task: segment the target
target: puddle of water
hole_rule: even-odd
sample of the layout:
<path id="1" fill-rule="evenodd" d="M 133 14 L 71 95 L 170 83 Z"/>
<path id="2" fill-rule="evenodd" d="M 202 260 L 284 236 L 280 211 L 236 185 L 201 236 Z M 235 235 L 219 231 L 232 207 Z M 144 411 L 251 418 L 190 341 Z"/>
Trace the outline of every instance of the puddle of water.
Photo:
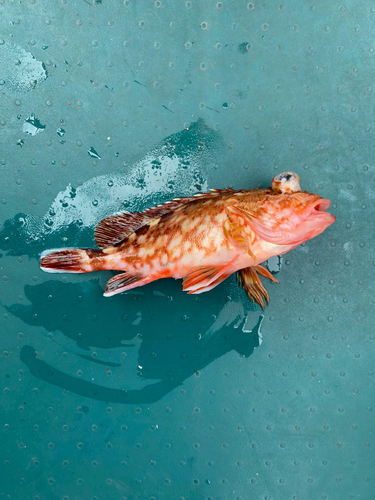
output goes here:
<path id="1" fill-rule="evenodd" d="M 41 124 L 41 123 L 38 118 L 36 118 L 34 114 L 32 114 L 27 118 L 25 119 L 22 130 L 26 133 L 33 136 L 42 131 L 45 130 L 46 126 Z"/>
<path id="2" fill-rule="evenodd" d="M 89 157 L 90 156 L 94 158 L 101 159 L 101 156 L 97 153 L 93 147 L 90 147 L 88 150 Z"/>
<path id="3" fill-rule="evenodd" d="M 276 274 L 280 272 L 282 265 L 282 256 L 281 256 L 275 255 L 277 256 L 270 257 L 265 263 L 266 268 L 273 274 Z"/>

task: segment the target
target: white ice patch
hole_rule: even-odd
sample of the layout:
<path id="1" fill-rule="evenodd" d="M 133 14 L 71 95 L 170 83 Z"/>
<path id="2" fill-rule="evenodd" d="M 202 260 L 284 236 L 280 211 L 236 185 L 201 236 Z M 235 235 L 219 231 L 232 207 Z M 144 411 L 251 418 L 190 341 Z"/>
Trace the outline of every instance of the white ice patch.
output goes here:
<path id="1" fill-rule="evenodd" d="M 31 53 L 26 51 L 21 47 L 16 45 L 11 42 L 7 42 L 0 46 L 1 73 L 1 77 L 5 82 L 6 88 L 16 94 L 27 92 L 41 84 L 47 77 L 47 73 L 42 62 L 37 60 Z"/>

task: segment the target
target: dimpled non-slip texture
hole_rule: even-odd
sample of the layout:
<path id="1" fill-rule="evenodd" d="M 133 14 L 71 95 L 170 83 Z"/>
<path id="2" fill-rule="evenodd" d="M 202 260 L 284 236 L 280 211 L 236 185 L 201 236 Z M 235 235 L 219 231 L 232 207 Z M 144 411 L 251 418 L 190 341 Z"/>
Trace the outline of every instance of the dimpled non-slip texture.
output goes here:
<path id="1" fill-rule="evenodd" d="M 375 7 L 372 1 L 240 0 L 0 0 L 0 377 L 0 498 L 19 500 L 373 500 L 375 493 L 375 398 L 374 181 Z M 179 280 L 162 280 L 108 299 L 102 295 L 111 271 L 83 275 L 47 274 L 38 269 L 41 251 L 61 247 L 94 247 L 94 227 L 102 218 L 122 210 L 142 210 L 174 198 L 217 188 L 251 188 L 268 186 L 275 175 L 287 169 L 299 173 L 301 188 L 328 198 L 337 221 L 320 236 L 266 264 L 280 283 L 262 279 L 271 297 L 265 312 L 250 302 L 233 277 L 203 295 L 186 295 Z"/>

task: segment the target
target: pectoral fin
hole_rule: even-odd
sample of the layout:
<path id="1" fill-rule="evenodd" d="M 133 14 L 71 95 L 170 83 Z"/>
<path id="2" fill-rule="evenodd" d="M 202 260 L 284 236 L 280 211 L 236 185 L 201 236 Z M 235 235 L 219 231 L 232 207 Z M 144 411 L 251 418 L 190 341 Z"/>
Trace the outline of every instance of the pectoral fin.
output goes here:
<path id="1" fill-rule="evenodd" d="M 244 219 L 238 220 L 237 217 L 234 218 L 230 215 L 228 219 L 225 222 L 223 228 L 224 234 L 228 241 L 232 243 L 234 246 L 242 248 L 246 252 L 252 257 L 255 263 L 257 258 L 251 250 L 252 240 L 251 236 L 250 231 L 245 232 L 245 228 L 248 230 L 244 225 Z"/>
<path id="2" fill-rule="evenodd" d="M 244 289 L 248 297 L 252 302 L 256 302 L 261 306 L 264 311 L 265 307 L 264 300 L 265 299 L 268 305 L 269 302 L 269 297 L 268 293 L 264 287 L 257 273 L 263 276 L 268 278 L 277 283 L 278 282 L 269 271 L 262 266 L 258 265 L 242 269 L 236 273 L 237 275 L 239 283 Z"/>
<path id="3" fill-rule="evenodd" d="M 230 276 L 231 273 L 227 274 L 223 274 L 215 278 L 210 284 L 202 286 L 199 288 L 194 288 L 193 290 L 189 290 L 187 294 L 198 294 L 209 291 L 210 290 L 214 288 Z"/>
<path id="4" fill-rule="evenodd" d="M 222 266 L 202 267 L 197 267 L 190 270 L 189 274 L 183 279 L 183 290 L 191 294 L 196 293 L 201 293 L 210 290 L 219 284 L 232 274 L 231 270 L 234 260 Z"/>

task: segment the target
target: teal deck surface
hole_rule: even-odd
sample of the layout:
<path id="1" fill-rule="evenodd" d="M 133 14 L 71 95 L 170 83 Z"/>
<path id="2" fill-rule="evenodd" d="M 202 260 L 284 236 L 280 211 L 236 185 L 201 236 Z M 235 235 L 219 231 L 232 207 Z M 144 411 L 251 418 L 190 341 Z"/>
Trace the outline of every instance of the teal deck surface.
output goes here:
<path id="1" fill-rule="evenodd" d="M 375 496 L 375 367 L 374 206 L 375 6 L 371 0 L 210 1 L 206 0 L 0 0 L 0 499 L 27 500 L 373 500 Z M 45 249 L 64 246 L 93 246 L 94 227 L 102 218 L 121 210 L 142 210 L 176 197 L 228 186 L 238 189 L 270 185 L 273 176 L 288 169 L 299 173 L 302 188 L 329 199 L 337 221 L 320 236 L 267 264 L 281 284 L 266 283 L 271 302 L 264 312 L 250 302 L 232 277 L 209 293 L 196 296 L 182 292 L 181 281 L 162 280 L 111 298 L 103 298 L 104 287 L 112 272 L 81 275 L 47 274 L 39 270 L 39 254 Z"/>

